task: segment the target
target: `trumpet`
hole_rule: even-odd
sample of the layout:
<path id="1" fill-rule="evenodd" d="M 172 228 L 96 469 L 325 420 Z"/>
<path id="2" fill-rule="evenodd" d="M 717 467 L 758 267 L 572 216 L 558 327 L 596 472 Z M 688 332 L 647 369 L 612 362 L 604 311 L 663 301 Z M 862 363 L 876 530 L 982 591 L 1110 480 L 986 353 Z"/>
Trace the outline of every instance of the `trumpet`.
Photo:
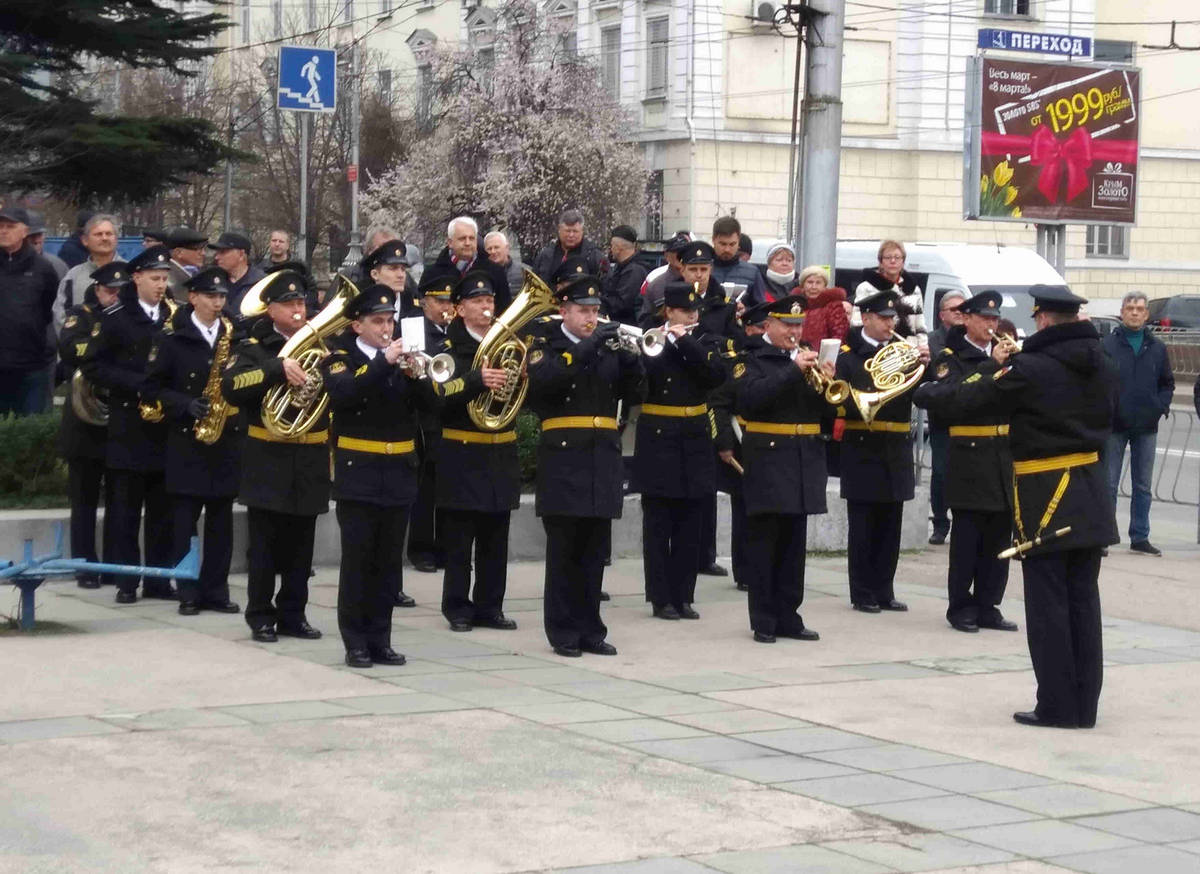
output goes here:
<path id="1" fill-rule="evenodd" d="M 443 383 L 448 381 L 454 376 L 455 366 L 453 356 L 448 353 L 443 353 L 433 356 L 419 350 L 402 352 L 395 364 L 402 369 L 412 371 L 415 379 L 429 379 L 436 383 Z"/>
<path id="2" fill-rule="evenodd" d="M 667 326 L 663 325 L 642 332 L 639 340 L 640 352 L 648 357 L 656 357 L 663 353 L 666 346 L 668 335 Z M 685 327 L 685 333 L 689 334 L 698 327 L 700 323 L 693 323 Z"/>
<path id="3" fill-rule="evenodd" d="M 1007 334 L 997 332 L 989 328 L 988 332 L 998 348 L 1005 349 L 1010 356 L 1019 353 L 1022 349 L 1022 343 L 1011 336 Z"/>
<path id="4" fill-rule="evenodd" d="M 617 334 L 615 338 L 609 338 L 605 343 L 606 347 L 613 351 L 628 351 L 639 355 L 644 351 L 641 344 L 645 333 L 641 328 L 617 322 Z M 596 321 L 600 324 L 608 324 L 613 323 L 611 319 L 598 316 Z M 647 354 L 655 355 L 660 354 L 657 352 Z"/>

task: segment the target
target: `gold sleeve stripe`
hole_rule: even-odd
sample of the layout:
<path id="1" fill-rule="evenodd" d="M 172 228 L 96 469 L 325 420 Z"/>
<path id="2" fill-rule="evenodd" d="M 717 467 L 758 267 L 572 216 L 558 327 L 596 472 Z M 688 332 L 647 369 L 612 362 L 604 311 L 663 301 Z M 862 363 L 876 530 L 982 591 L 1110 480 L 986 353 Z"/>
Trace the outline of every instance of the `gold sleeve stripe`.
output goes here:
<path id="1" fill-rule="evenodd" d="M 77 357 L 81 357 L 85 354 L 87 347 L 87 341 L 82 343 L 78 343 L 74 346 L 76 351 L 75 353 Z"/>
<path id="2" fill-rule="evenodd" d="M 356 370 L 354 376 L 357 377 L 361 375 L 366 372 L 368 368 L 368 364 L 363 364 Z"/>
<path id="3" fill-rule="evenodd" d="M 260 384 L 264 378 L 264 374 L 261 368 L 259 368 L 234 376 L 233 387 L 236 390 L 247 388 Z"/>
<path id="4" fill-rule="evenodd" d="M 567 366 L 570 366 L 573 362 L 573 357 L 570 352 L 565 352 L 565 350 L 562 354 L 563 357 Z"/>

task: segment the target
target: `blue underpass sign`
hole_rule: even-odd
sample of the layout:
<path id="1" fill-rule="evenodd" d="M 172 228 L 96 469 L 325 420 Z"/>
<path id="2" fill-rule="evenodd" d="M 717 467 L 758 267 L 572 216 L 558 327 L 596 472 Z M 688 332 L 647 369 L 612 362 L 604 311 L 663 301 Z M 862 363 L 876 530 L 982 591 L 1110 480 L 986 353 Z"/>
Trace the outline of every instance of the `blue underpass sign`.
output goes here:
<path id="1" fill-rule="evenodd" d="M 336 50 L 306 46 L 281 46 L 279 50 L 277 102 L 278 109 L 312 112 L 333 112 L 336 108 L 336 93 L 337 61 Z"/>
<path id="2" fill-rule="evenodd" d="M 1067 35 L 1005 30 L 990 28 L 978 29 L 978 45 L 979 49 L 1058 55 L 1074 58 L 1091 58 L 1093 48 L 1091 38 Z"/>

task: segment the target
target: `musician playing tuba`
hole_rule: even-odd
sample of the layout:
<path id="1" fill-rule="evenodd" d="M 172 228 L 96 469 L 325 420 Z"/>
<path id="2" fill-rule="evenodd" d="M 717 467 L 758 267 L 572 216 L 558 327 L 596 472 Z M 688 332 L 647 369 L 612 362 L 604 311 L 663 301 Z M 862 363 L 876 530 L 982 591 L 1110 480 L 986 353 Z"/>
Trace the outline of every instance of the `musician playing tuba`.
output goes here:
<path id="1" fill-rule="evenodd" d="M 254 310 L 263 307 L 264 313 L 249 325 L 249 336 L 236 347 L 222 378 L 222 392 L 246 412 L 248 426 L 237 500 L 247 507 L 248 549 L 247 603 L 244 616 L 255 641 L 274 642 L 278 635 L 315 639 L 322 635 L 307 622 L 306 610 L 317 515 L 327 512 L 330 487 L 328 447 L 329 415 L 322 409 L 306 432 L 295 437 L 278 437 L 264 426 L 262 400 L 269 390 L 288 386 L 301 390 L 313 376 L 294 358 L 279 355 L 285 344 L 309 323 L 306 306 L 307 268 L 300 262 L 289 262 L 258 286 Z"/>

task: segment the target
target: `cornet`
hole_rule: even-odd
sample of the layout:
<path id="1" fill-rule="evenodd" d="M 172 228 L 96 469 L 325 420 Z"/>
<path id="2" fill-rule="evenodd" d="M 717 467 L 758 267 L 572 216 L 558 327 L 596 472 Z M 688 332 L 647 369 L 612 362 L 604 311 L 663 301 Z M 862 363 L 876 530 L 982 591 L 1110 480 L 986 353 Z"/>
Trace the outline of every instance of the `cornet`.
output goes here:
<path id="1" fill-rule="evenodd" d="M 625 350 L 640 355 L 643 351 L 641 343 L 645 333 L 642 329 L 622 323 L 616 323 L 618 328 L 617 336 L 606 341 L 606 347 L 613 351 Z M 603 324 L 613 323 L 611 319 L 597 316 L 597 322 Z M 660 354 L 656 352 L 657 353 L 648 353 L 654 355 Z"/>
<path id="2" fill-rule="evenodd" d="M 989 329 L 988 333 L 992 338 L 996 346 L 1006 350 L 1010 356 L 1019 353 L 1022 349 L 1022 343 L 1007 334 L 999 333 L 993 330 Z"/>
<path id="3" fill-rule="evenodd" d="M 455 369 L 455 363 L 452 355 L 448 353 L 441 353 L 432 357 L 418 349 L 406 352 L 402 352 L 396 362 L 396 366 L 402 369 L 411 371 L 416 379 L 429 379 L 436 383 L 445 383 L 453 377 Z"/>
<path id="4" fill-rule="evenodd" d="M 639 340 L 640 352 L 648 357 L 657 357 L 662 353 L 666 346 L 668 334 L 667 326 L 663 325 L 642 332 Z M 685 333 L 690 334 L 700 323 L 694 323 L 686 326 Z"/>

